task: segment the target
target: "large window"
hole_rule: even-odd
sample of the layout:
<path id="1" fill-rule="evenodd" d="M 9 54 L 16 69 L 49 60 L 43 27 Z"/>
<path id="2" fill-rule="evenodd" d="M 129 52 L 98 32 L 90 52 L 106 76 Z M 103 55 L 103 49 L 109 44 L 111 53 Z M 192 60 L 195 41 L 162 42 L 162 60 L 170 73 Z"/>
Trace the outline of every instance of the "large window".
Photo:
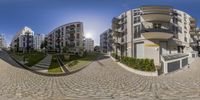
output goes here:
<path id="1" fill-rule="evenodd" d="M 173 18 L 173 23 L 178 24 L 178 18 L 174 17 Z"/>
<path id="2" fill-rule="evenodd" d="M 140 25 L 136 25 L 138 26 L 134 26 L 134 38 L 137 38 L 141 37 L 141 33 L 140 32 L 141 28 Z"/>
<path id="3" fill-rule="evenodd" d="M 77 46 L 81 45 L 80 44 L 77 40 L 76 45 Z"/>
<path id="4" fill-rule="evenodd" d="M 77 24 L 77 27 L 80 27 L 80 24 Z"/>
<path id="5" fill-rule="evenodd" d="M 153 28 L 157 29 L 161 29 L 161 24 L 159 23 L 153 23 Z"/>
<path id="6" fill-rule="evenodd" d="M 140 17 L 134 17 L 134 24 L 137 23 L 141 22 L 140 21 Z"/>
<path id="7" fill-rule="evenodd" d="M 181 30 L 179 30 L 179 28 L 175 26 L 172 26 L 172 31 L 176 34 L 179 32 L 181 32 Z"/>
<path id="8" fill-rule="evenodd" d="M 80 37 L 79 33 L 78 35 L 77 33 L 77 39 L 81 38 Z"/>
<path id="9" fill-rule="evenodd" d="M 134 16 L 140 15 L 140 14 L 139 10 L 134 10 Z"/>

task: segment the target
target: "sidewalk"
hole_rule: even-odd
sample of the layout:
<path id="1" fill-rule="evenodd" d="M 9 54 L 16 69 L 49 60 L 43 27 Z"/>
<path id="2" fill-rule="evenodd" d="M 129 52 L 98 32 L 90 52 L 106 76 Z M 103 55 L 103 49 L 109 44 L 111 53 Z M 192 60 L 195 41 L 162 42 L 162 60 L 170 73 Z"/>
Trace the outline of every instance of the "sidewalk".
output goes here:
<path id="1" fill-rule="evenodd" d="M 37 64 L 31 67 L 31 69 L 39 72 L 46 72 L 44 73 L 48 72 L 48 69 L 51 63 L 52 57 L 52 55 L 47 55 L 46 57 Z"/>

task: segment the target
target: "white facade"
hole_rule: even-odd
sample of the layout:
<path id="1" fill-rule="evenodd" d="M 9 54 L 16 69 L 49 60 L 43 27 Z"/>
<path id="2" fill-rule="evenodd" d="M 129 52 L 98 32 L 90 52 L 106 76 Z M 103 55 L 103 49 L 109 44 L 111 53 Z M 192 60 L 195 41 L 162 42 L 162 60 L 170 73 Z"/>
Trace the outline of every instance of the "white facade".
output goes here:
<path id="1" fill-rule="evenodd" d="M 0 48 L 6 48 L 7 47 L 6 44 L 5 38 L 3 34 L 0 34 Z"/>
<path id="2" fill-rule="evenodd" d="M 57 28 L 52 31 L 47 35 L 48 47 L 48 51 L 53 52 L 63 52 L 64 47 L 67 47 L 69 49 L 69 53 L 73 54 L 77 54 L 82 53 L 83 49 L 83 37 L 84 39 L 83 34 L 84 36 L 83 27 L 83 23 L 81 22 L 72 22 L 74 23 L 69 23 L 61 26 Z"/>
<path id="3" fill-rule="evenodd" d="M 34 39 L 33 41 L 33 39 L 34 33 L 31 28 L 27 27 L 25 27 L 18 32 L 16 34 L 13 38 L 11 42 L 11 49 L 15 50 L 13 51 L 22 52 L 28 52 L 34 49 L 33 44 Z"/>
<path id="4" fill-rule="evenodd" d="M 85 51 L 90 52 L 94 51 L 94 40 L 90 38 L 86 38 L 84 41 L 84 47 Z"/>
<path id="5" fill-rule="evenodd" d="M 127 11 L 114 18 L 112 22 L 113 38 L 115 42 L 120 44 L 120 48 L 117 49 L 118 55 L 133 57 L 140 58 L 145 58 L 154 59 L 154 64 L 160 66 L 161 64 L 161 57 L 164 56 L 174 54 L 189 54 L 189 53 L 194 51 L 196 47 L 191 45 L 191 43 L 195 44 L 195 46 L 198 39 L 195 39 L 196 33 L 196 20 L 193 18 L 188 14 L 182 11 L 173 8 L 169 6 L 143 6 L 138 8 Z"/>
<path id="6" fill-rule="evenodd" d="M 100 35 L 100 48 L 101 52 L 106 53 L 111 50 L 111 45 L 109 44 L 110 42 L 109 41 L 109 37 L 112 33 L 112 31 L 113 30 L 109 29 L 105 31 Z"/>
<path id="7" fill-rule="evenodd" d="M 44 34 L 34 34 L 34 50 L 41 50 L 41 44 L 44 40 L 45 36 Z"/>

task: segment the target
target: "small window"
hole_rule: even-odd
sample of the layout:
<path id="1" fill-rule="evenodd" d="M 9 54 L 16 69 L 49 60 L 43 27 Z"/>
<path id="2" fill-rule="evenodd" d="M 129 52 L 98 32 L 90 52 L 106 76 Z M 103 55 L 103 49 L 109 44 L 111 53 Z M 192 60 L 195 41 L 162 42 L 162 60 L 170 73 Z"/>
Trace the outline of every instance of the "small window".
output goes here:
<path id="1" fill-rule="evenodd" d="M 137 23 L 141 22 L 140 21 L 140 17 L 134 17 L 134 24 Z"/>
<path id="2" fill-rule="evenodd" d="M 153 23 L 153 28 L 157 29 L 161 29 L 161 24 L 159 23 Z"/>
<path id="3" fill-rule="evenodd" d="M 77 39 L 79 39 L 79 34 L 77 34 Z"/>
<path id="4" fill-rule="evenodd" d="M 78 42 L 77 41 L 76 46 L 79 46 L 81 44 Z"/>

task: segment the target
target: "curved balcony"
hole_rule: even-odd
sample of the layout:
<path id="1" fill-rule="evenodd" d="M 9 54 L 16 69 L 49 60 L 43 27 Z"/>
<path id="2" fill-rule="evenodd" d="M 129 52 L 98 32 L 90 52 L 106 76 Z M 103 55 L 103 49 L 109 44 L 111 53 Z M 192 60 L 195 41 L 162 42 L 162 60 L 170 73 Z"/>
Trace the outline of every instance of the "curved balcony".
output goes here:
<path id="1" fill-rule="evenodd" d="M 160 29 L 150 28 L 148 29 L 143 29 L 141 32 L 143 36 L 147 39 L 159 39 L 163 40 L 172 38 L 173 36 L 173 32 L 171 30 L 167 29 Z"/>
<path id="2" fill-rule="evenodd" d="M 145 21 L 150 21 L 148 22 L 153 21 L 168 22 L 171 20 L 172 16 L 171 17 L 172 8 L 168 6 L 144 6 L 139 8 L 142 10 L 142 14 L 141 15 Z"/>
<path id="3" fill-rule="evenodd" d="M 116 18 L 113 18 L 112 21 L 112 28 L 114 29 L 118 29 L 120 26 L 119 21 L 120 23 L 120 19 Z"/>
<path id="4" fill-rule="evenodd" d="M 122 37 L 124 35 L 123 31 L 115 30 L 113 32 L 113 36 L 120 37 Z"/>

